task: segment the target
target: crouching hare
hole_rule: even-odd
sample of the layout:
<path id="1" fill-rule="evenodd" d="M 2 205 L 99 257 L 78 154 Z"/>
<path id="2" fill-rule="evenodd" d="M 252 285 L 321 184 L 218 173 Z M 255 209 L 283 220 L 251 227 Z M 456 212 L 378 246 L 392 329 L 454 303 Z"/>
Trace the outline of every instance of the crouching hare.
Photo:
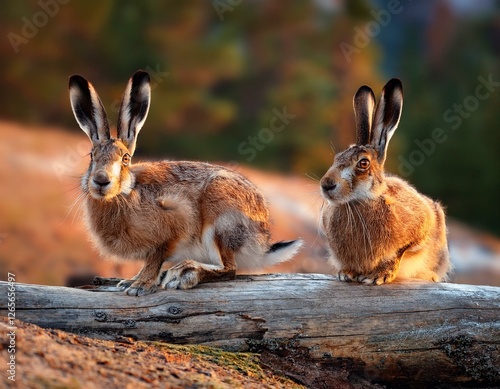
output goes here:
<path id="1" fill-rule="evenodd" d="M 118 285 L 129 295 L 142 295 L 153 293 L 158 287 L 188 289 L 200 283 L 234 278 L 236 271 L 258 269 L 290 259 L 302 245 L 300 240 L 269 244 L 270 234 L 269 212 L 264 198 L 252 183 L 234 171 L 208 163 L 167 161 L 132 164 L 137 136 L 146 119 L 150 102 L 150 78 L 147 72 L 137 71 L 130 79 L 122 99 L 117 126 L 117 139 L 111 137 L 106 114 L 101 101 L 92 85 L 81 76 L 75 75 L 69 78 L 69 92 L 72 109 L 79 126 L 89 137 L 93 145 L 90 166 L 80 182 L 85 195 L 84 206 L 87 227 L 95 245 L 103 255 L 123 260 L 144 260 L 145 264 L 140 272 L 130 280 L 123 280 Z M 162 274 L 163 261 L 178 263 Z"/>
<path id="2" fill-rule="evenodd" d="M 335 156 L 333 164 L 320 181 L 322 194 L 326 201 L 322 213 L 322 224 L 329 244 L 330 260 L 341 281 L 352 281 L 378 285 L 390 282 L 397 278 L 417 278 L 439 282 L 445 280 L 450 267 L 444 212 L 440 204 L 419 193 L 405 181 L 384 172 L 384 165 L 388 144 L 399 123 L 403 100 L 403 91 L 401 81 L 393 78 L 384 86 L 379 103 L 375 106 L 375 97 L 370 87 L 362 86 L 353 97 L 357 136 L 357 143 Z"/>

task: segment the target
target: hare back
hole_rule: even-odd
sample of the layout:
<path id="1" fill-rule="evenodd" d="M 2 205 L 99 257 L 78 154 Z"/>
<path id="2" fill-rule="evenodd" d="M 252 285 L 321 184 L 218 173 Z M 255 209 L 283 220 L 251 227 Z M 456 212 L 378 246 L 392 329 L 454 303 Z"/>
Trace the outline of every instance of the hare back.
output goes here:
<path id="1" fill-rule="evenodd" d="M 326 205 L 323 215 L 323 224 L 331 251 L 331 262 L 337 268 L 347 267 L 359 273 L 365 273 L 370 271 L 384 259 L 394 257 L 400 250 L 425 244 L 437 227 L 437 223 L 434 202 L 428 198 L 420 194 L 412 187 L 404 181 L 396 177 L 387 176 L 385 180 L 387 187 L 383 194 L 372 200 L 356 201 L 334 205 Z"/>
<path id="2" fill-rule="evenodd" d="M 122 194 L 108 201 L 96 200 L 88 195 L 86 203 L 87 224 L 97 248 L 105 255 L 120 259 L 143 259 L 160 249 L 165 251 L 165 256 L 175 261 L 180 261 L 188 258 L 207 263 L 220 264 L 220 256 L 214 242 L 216 237 L 221 244 L 235 252 L 237 262 L 244 262 L 253 255 L 258 260 L 269 247 L 269 212 L 263 197 L 260 193 L 247 179 L 235 172 L 220 166 L 203 163 L 162 161 L 154 163 L 143 163 L 132 166 L 130 170 L 134 178 L 134 186 L 128 195 Z"/>

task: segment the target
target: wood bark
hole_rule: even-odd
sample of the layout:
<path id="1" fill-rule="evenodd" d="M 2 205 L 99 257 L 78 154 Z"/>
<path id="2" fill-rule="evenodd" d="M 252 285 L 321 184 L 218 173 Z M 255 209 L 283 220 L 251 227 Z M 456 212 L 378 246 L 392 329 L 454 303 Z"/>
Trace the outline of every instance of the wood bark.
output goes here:
<path id="1" fill-rule="evenodd" d="M 131 297 L 118 293 L 107 293 L 62 287 L 15 284 L 16 319 L 48 328 L 59 329 L 86 336 L 115 340 L 127 337 L 140 340 L 163 341 L 181 344 L 202 344 L 221 347 L 227 350 L 260 352 L 271 365 L 281 358 L 281 365 L 293 370 L 294 362 L 310 363 L 311 370 L 343 369 L 374 382 L 396 387 L 445 387 L 462 386 L 491 387 L 500 385 L 500 288 L 494 287 L 416 282 L 396 283 L 374 287 L 339 282 L 327 275 L 278 275 L 239 276 L 233 281 L 199 285 L 191 290 L 169 290 L 142 297 Z M 0 299 L 0 315 L 7 316 L 7 299 Z M 0 281 L 0 296 L 7 296 L 9 284 Z"/>

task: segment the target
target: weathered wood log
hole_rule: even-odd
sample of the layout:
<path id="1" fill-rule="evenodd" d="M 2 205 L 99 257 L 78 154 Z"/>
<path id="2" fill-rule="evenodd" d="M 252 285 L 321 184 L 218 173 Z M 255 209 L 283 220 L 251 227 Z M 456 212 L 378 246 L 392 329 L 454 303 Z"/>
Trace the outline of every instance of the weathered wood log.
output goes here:
<path id="1" fill-rule="evenodd" d="M 500 385 L 500 288 L 480 286 L 415 282 L 397 283 L 374 287 L 339 282 L 329 275 L 284 275 L 240 276 L 234 281 L 200 285 L 191 290 L 169 290 L 142 297 L 131 297 L 118 293 L 105 293 L 60 287 L 15 284 L 16 319 L 46 327 L 60 329 L 78 334 L 105 339 L 128 337 L 144 340 L 158 340 L 183 344 L 192 343 L 214 345 L 235 351 L 250 351 L 263 353 L 271 365 L 280 357 L 291 370 L 294 360 L 309 361 L 312 369 L 328 369 L 342 367 L 371 381 L 391 386 L 418 387 L 469 385 L 486 387 Z M 7 316 L 7 303 L 3 298 L 0 303 L 0 315 Z M 0 295 L 6 296 L 8 284 L 0 281 Z"/>

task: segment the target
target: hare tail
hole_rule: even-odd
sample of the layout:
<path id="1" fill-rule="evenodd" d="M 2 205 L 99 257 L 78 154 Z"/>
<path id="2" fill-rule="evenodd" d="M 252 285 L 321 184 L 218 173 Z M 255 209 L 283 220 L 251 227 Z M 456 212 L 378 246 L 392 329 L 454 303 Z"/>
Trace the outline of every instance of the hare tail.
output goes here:
<path id="1" fill-rule="evenodd" d="M 283 262 L 290 260 L 299 250 L 303 246 L 303 242 L 300 238 L 299 240 L 283 241 L 277 242 L 271 245 L 269 249 L 265 254 L 264 258 L 266 266 L 271 266 Z"/>

